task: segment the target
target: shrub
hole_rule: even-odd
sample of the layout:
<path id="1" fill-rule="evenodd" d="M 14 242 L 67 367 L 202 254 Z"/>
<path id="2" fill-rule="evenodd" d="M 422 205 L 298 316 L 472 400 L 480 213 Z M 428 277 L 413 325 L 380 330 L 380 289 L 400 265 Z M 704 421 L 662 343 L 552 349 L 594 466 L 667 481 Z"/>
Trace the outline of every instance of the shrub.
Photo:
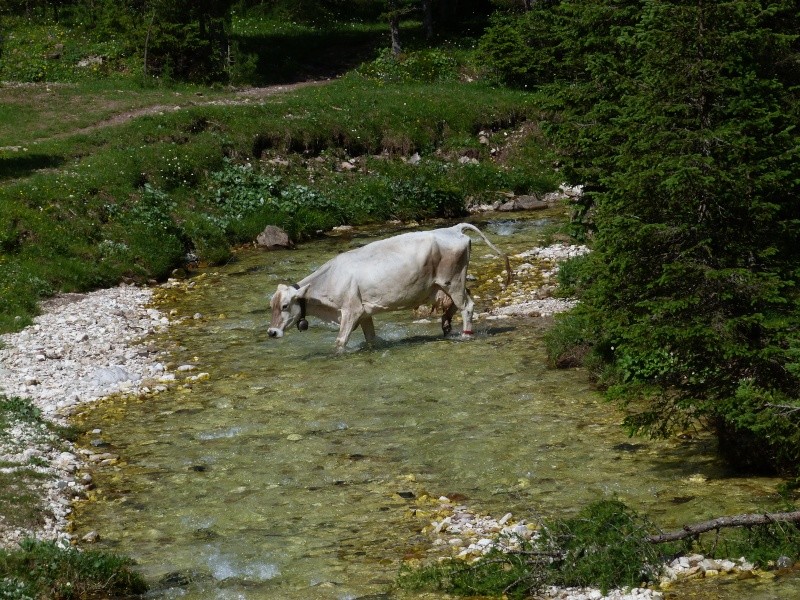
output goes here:
<path id="1" fill-rule="evenodd" d="M 409 83 L 413 82 L 430 83 L 446 81 L 453 81 L 458 79 L 458 64 L 452 56 L 440 50 L 433 49 L 409 53 L 398 56 L 394 56 L 389 48 L 381 50 L 377 58 L 360 66 L 356 71 L 365 78 L 383 83 Z"/>
<path id="2" fill-rule="evenodd" d="M 552 568 L 557 572 L 555 579 L 560 586 L 597 586 L 605 593 L 613 587 L 637 587 L 643 582 L 656 580 L 661 568 L 662 557 L 658 549 L 645 538 L 656 529 L 651 523 L 617 500 L 604 500 L 592 504 L 583 510 L 575 517 L 557 522 L 544 530 L 543 543 L 559 549 L 559 558 L 554 561 Z"/>
<path id="3" fill-rule="evenodd" d="M 651 523 L 617 500 L 602 500 L 583 509 L 577 516 L 543 525 L 538 539 L 523 543 L 519 551 L 503 552 L 495 549 L 470 565 L 459 560 L 448 560 L 419 569 L 403 568 L 399 576 L 399 586 L 411 589 L 435 589 L 459 595 L 504 596 L 512 598 L 524 598 L 534 595 L 546 585 L 600 587 L 605 594 L 611 588 L 636 586 L 657 579 L 664 559 L 660 549 L 646 540 L 655 529 Z"/>

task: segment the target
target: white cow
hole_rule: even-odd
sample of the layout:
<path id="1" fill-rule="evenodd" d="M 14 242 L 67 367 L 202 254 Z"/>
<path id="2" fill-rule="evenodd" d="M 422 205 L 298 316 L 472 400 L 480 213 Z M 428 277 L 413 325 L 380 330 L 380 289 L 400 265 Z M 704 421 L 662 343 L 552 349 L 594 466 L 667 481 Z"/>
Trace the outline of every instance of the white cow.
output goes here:
<path id="1" fill-rule="evenodd" d="M 472 335 L 472 318 L 474 303 L 465 286 L 471 241 L 463 231 L 475 231 L 505 262 L 507 278 L 511 279 L 511 271 L 507 256 L 494 246 L 478 228 L 468 223 L 462 223 L 451 227 L 433 230 L 412 232 L 373 242 L 362 247 L 340 254 L 323 265 L 316 271 L 292 286 L 280 284 L 271 300 L 272 316 L 268 334 L 274 338 L 282 337 L 286 329 L 296 324 L 301 331 L 307 329 L 306 315 L 312 315 L 327 321 L 338 322 L 340 327 L 335 347 L 342 350 L 356 326 L 361 326 L 368 344 L 374 342 L 375 332 L 372 317 L 376 313 L 417 307 L 435 299 L 439 291 L 444 292 L 452 302 L 444 302 L 446 309 L 442 317 L 442 329 L 446 335 L 452 329 L 451 318 L 459 308 L 462 312 L 464 336 Z"/>

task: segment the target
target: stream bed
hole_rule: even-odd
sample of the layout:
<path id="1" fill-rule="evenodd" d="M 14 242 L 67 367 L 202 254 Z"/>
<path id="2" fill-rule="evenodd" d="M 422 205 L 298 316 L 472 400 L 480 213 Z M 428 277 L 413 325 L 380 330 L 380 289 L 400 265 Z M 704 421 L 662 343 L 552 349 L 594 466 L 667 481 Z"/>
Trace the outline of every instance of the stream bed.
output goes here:
<path id="1" fill-rule="evenodd" d="M 96 471 L 97 495 L 77 509 L 74 524 L 79 537 L 92 530 L 100 533 L 96 547 L 133 556 L 159 599 L 315 599 L 393 598 L 392 585 L 402 560 L 430 542 L 420 531 L 427 522 L 412 514 L 410 498 L 451 496 L 478 512 L 522 518 L 572 514 L 596 499 L 617 497 L 667 529 L 721 515 L 778 507 L 777 479 L 733 477 L 716 457 L 713 440 L 690 433 L 665 442 L 628 437 L 620 426 L 622 415 L 593 389 L 585 371 L 547 369 L 542 338 L 547 319 L 526 317 L 475 321 L 475 339 L 443 338 L 437 318 L 423 319 L 409 312 L 378 315 L 375 320 L 378 345 L 362 349 L 363 335 L 357 329 L 344 354 L 333 353 L 337 327 L 312 320 L 308 332 L 290 331 L 280 340 L 267 338 L 269 297 L 279 283 L 296 282 L 336 253 L 368 239 L 341 237 L 311 242 L 291 251 L 244 252 L 228 267 L 211 269 L 179 288 L 161 308 L 187 318 L 155 342 L 168 353 L 171 366 L 191 365 L 178 378 L 193 377 L 155 396 L 101 401 L 76 419 L 91 441 L 120 456 L 120 462 Z M 800 598 L 800 580 L 792 575 L 767 581 L 719 583 L 669 592 L 667 598 Z M 479 225 L 510 256 L 541 244 L 551 223 L 547 217 L 528 221 L 485 222 Z M 475 278 L 477 313 L 500 291 L 497 260 L 476 240 L 470 272 Z M 454 331 L 461 331 L 459 315 L 454 317 Z"/>

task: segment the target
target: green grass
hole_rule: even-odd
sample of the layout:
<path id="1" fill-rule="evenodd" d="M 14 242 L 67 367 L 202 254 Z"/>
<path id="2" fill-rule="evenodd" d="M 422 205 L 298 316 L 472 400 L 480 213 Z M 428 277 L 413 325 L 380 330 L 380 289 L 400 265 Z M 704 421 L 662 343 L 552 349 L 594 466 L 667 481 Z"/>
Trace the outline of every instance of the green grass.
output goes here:
<path id="1" fill-rule="evenodd" d="M 43 423 L 41 411 L 32 404 L 29 400 L 16 397 L 7 397 L 0 394 L 0 433 L 4 432 L 11 421 L 21 421 L 39 424 Z"/>
<path id="2" fill-rule="evenodd" d="M 143 577 L 131 569 L 134 561 L 116 555 L 93 551 L 80 552 L 73 548 L 61 549 L 55 543 L 27 540 L 16 550 L 0 551 L 0 597 L 9 600 L 83 600 L 120 599 L 142 594 L 147 590 Z"/>
<path id="3" fill-rule="evenodd" d="M 0 289 L 0 330 L 16 329 L 30 322 L 39 298 L 61 291 L 81 291 L 129 280 L 164 278 L 191 251 L 203 251 L 209 263 L 227 258 L 230 244 L 247 241 L 268 223 L 279 223 L 299 239 L 336 224 L 457 215 L 456 204 L 504 191 L 529 192 L 550 190 L 558 184 L 535 134 L 513 147 L 519 156 L 509 165 L 492 162 L 487 147 L 479 147 L 480 165 L 461 165 L 456 160 L 464 150 L 476 154 L 475 141 L 478 131 L 514 131 L 538 115 L 531 95 L 458 82 L 388 85 L 353 75 L 325 84 L 273 96 L 260 105 L 191 106 L 176 112 L 144 116 L 116 125 L 69 134 L 73 125 L 61 124 L 45 134 L 41 129 L 21 129 L 15 142 L 21 150 L 0 152 Z M 220 223 L 221 210 L 214 200 L 213 175 L 231 164 L 252 164 L 255 171 L 278 178 L 277 199 L 289 199 L 304 210 L 265 211 L 241 216 L 241 222 Z M 77 102 L 79 88 L 94 95 L 89 104 L 104 105 L 104 98 L 118 99 L 116 88 L 87 82 L 61 95 L 62 103 Z M 366 172 L 341 173 L 336 168 L 343 158 L 357 156 L 370 165 Z M 402 160 L 418 151 L 424 161 L 415 169 Z M 292 168 L 277 168 L 267 161 L 277 156 L 288 159 Z M 94 119 L 106 119 L 108 111 L 96 109 Z M 50 110 L 45 103 L 36 103 L 41 115 Z"/>
<path id="4" fill-rule="evenodd" d="M 113 70 L 128 71 L 133 65 L 134 58 L 122 42 L 111 36 L 94 37 L 85 30 L 48 19 L 42 20 L 3 15 L 3 59 L 0 63 L 0 81 L 20 81 L 25 82 L 48 81 L 81 81 L 107 77 Z M 102 56 L 106 59 L 102 66 L 79 67 L 78 62 L 90 56 Z"/>
<path id="5" fill-rule="evenodd" d="M 117 115 L 152 106 L 161 106 L 167 109 L 227 97 L 231 93 L 222 89 L 180 84 L 160 85 L 143 85 L 135 79 L 118 77 L 106 79 L 81 81 L 69 83 L 6 83 L 0 86 L 0 148 L 11 147 L 27 148 L 27 152 L 36 153 L 35 146 L 50 139 L 73 135 L 76 130 L 89 127 Z M 15 156 L 14 151 L 0 150 L 0 156 L 4 159 Z"/>
<path id="6" fill-rule="evenodd" d="M 4 469 L 0 474 L 0 513 L 3 517 L 3 525 L 31 530 L 44 524 L 39 490 L 42 480 L 47 477 L 35 469 L 39 461 L 31 460 L 27 465 L 14 462 L 5 462 L 1 465 Z M 49 436 L 50 428 L 43 419 L 41 413 L 29 400 L 16 397 L 7 397 L 0 394 L 0 439 L 5 447 L 14 447 L 17 441 L 12 435 L 11 427 L 18 424 L 26 424 L 41 432 L 43 436 Z"/>
<path id="7" fill-rule="evenodd" d="M 17 467 L 11 472 L 0 472 L 0 513 L 4 517 L 3 522 L 6 527 L 18 528 L 30 531 L 45 525 L 40 498 L 37 490 L 42 484 L 46 477 L 33 469 Z M 8 468 L 13 465 L 3 465 Z"/>

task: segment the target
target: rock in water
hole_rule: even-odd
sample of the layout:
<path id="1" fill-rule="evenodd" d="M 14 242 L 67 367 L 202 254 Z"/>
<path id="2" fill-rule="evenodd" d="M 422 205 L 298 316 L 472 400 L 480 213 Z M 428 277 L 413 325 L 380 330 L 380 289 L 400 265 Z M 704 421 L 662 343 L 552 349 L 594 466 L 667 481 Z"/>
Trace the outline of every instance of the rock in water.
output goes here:
<path id="1" fill-rule="evenodd" d="M 258 246 L 270 250 L 286 248 L 289 248 L 293 245 L 287 233 L 279 227 L 272 225 L 268 225 L 258 236 L 256 241 Z"/>

